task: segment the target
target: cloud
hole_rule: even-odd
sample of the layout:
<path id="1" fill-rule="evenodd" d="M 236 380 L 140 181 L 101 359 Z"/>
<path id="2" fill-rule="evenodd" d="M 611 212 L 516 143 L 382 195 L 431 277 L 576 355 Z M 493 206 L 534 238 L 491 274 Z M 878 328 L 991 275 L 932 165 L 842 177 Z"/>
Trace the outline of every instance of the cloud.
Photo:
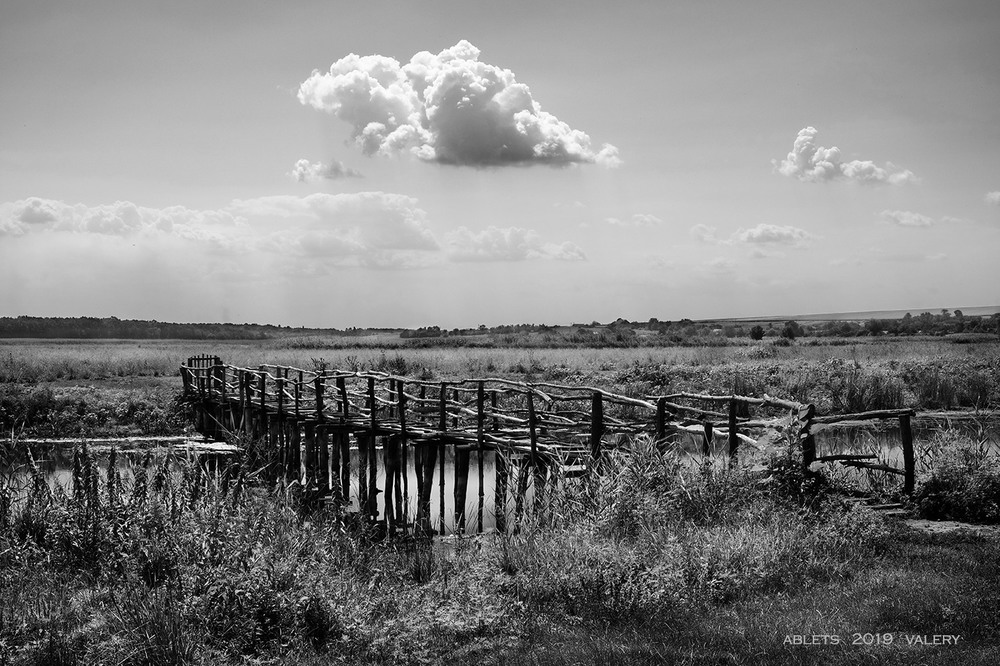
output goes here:
<path id="1" fill-rule="evenodd" d="M 17 236 L 30 233 L 51 232 L 64 232 L 94 234 L 109 236 L 130 236 L 169 233 L 180 235 L 198 228 L 205 230 L 238 226 L 241 221 L 234 216 L 231 211 L 221 210 L 198 211 L 179 206 L 157 209 L 141 207 L 129 202 L 118 202 L 93 206 L 82 204 L 71 205 L 59 201 L 36 198 L 0 204 L 0 235 Z"/>
<path id="2" fill-rule="evenodd" d="M 884 168 L 869 160 L 853 160 L 844 162 L 841 157 L 841 151 L 838 147 L 825 148 L 816 145 L 815 138 L 818 131 L 812 127 L 807 127 L 799 131 L 791 151 L 783 161 L 772 160 L 772 164 L 780 174 L 810 182 L 826 182 L 836 180 L 847 180 L 871 185 L 882 184 L 896 185 L 916 182 L 916 178 L 911 171 L 899 169 L 889 162 Z"/>
<path id="3" fill-rule="evenodd" d="M 596 151 L 587 133 L 574 129 L 540 107 L 525 84 L 518 82 L 511 71 L 479 61 L 480 50 L 464 40 L 436 55 L 425 51 L 415 54 L 407 65 L 381 55 L 360 56 L 351 54 L 333 63 L 327 73 L 316 71 L 299 86 L 298 99 L 302 104 L 330 113 L 353 127 L 353 137 L 366 155 L 391 155 L 407 151 L 423 160 L 464 166 L 495 166 L 545 164 L 559 166 L 580 163 L 598 163 L 612 168 L 621 164 L 616 147 L 606 144 Z"/>
<path id="4" fill-rule="evenodd" d="M 700 223 L 695 225 L 689 230 L 689 234 L 694 238 L 699 241 L 707 243 L 713 243 L 717 242 L 716 234 L 717 228 Z"/>
<path id="5" fill-rule="evenodd" d="M 579 261 L 586 260 L 586 255 L 576 244 L 569 242 L 558 244 L 544 243 L 535 231 L 516 227 L 500 228 L 491 226 L 481 232 L 474 232 L 463 226 L 445 236 L 446 251 L 453 261 L 462 262 L 519 261 L 531 259 L 554 259 L 568 261 Z"/>
<path id="6" fill-rule="evenodd" d="M 698 241 L 711 244 L 728 245 L 747 244 L 757 246 L 753 251 L 753 257 L 774 256 L 770 253 L 766 253 L 758 246 L 773 246 L 777 245 L 794 246 L 802 246 L 816 237 L 801 228 L 788 225 L 781 226 L 761 223 L 749 229 L 740 228 L 726 239 L 718 238 L 716 228 L 703 224 L 698 224 L 689 229 L 689 234 Z"/>
<path id="7" fill-rule="evenodd" d="M 0 204 L 0 235 L 19 236 L 46 234 L 66 235 L 111 236 L 147 240 L 151 247 L 170 239 L 188 243 L 191 247 L 225 256 L 255 254 L 272 256 L 278 264 L 288 269 L 310 273 L 341 265 L 380 267 L 396 265 L 414 266 L 421 263 L 418 257 L 440 252 L 440 246 L 426 223 L 426 214 L 412 197 L 380 192 L 365 192 L 353 194 L 314 194 L 304 197 L 284 195 L 234 201 L 220 209 L 197 210 L 176 206 L 157 209 L 138 206 L 129 202 L 92 206 L 37 199 Z"/>
<path id="8" fill-rule="evenodd" d="M 880 217 L 883 221 L 906 227 L 928 227 L 933 225 L 934 221 L 930 218 L 924 215 L 908 211 L 896 210 L 885 210 L 881 212 Z"/>
<path id="9" fill-rule="evenodd" d="M 991 191 L 986 194 L 984 198 L 987 204 L 994 206 L 1000 206 L 1000 191 Z"/>
<path id="10" fill-rule="evenodd" d="M 662 220 L 654 215 L 637 213 L 625 220 L 613 217 L 606 218 L 605 221 L 613 226 L 632 227 L 653 227 L 663 224 Z"/>
<path id="11" fill-rule="evenodd" d="M 781 226 L 769 224 L 759 224 L 749 229 L 740 229 L 730 237 L 730 243 L 741 243 L 775 245 L 800 245 L 813 239 L 812 235 L 802 229 L 790 225 Z"/>
<path id="12" fill-rule="evenodd" d="M 342 162 L 335 161 L 327 165 L 321 162 L 311 163 L 307 160 L 302 159 L 297 161 L 289 175 L 299 182 L 311 182 L 321 180 L 336 180 L 346 178 L 358 178 L 363 177 L 362 173 L 345 166 Z"/>
<path id="13" fill-rule="evenodd" d="M 703 270 L 711 274 L 720 275 L 729 275 L 735 273 L 736 269 L 736 265 L 735 262 L 727 258 L 721 257 L 715 257 L 703 266 Z"/>

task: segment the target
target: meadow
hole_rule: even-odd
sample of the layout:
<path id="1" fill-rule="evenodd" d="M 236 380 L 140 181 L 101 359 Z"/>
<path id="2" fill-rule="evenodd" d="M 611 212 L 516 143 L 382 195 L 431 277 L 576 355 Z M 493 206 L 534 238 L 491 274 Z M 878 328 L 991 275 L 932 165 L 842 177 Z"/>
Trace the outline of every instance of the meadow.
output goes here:
<path id="1" fill-rule="evenodd" d="M 561 348 L 407 347 L 379 336 L 319 339 L 312 337 L 249 342 L 0 340 L 0 428 L 30 436 L 103 436 L 127 434 L 176 434 L 184 427 L 172 403 L 180 387 L 178 368 L 190 355 L 217 354 L 227 363 L 254 368 L 265 363 L 310 369 L 372 369 L 424 379 L 445 380 L 479 377 L 499 377 L 601 387 L 634 397 L 688 390 L 721 394 L 768 395 L 816 404 L 819 414 L 910 407 L 923 410 L 989 410 L 1000 406 L 1000 347 L 997 343 L 957 344 L 945 339 L 837 338 L 712 341 L 706 346 L 623 348 Z"/>
<path id="2" fill-rule="evenodd" d="M 818 484 L 804 478 L 790 442 L 741 459 L 735 466 L 695 466 L 645 438 L 609 454 L 601 475 L 588 482 L 561 482 L 515 531 L 435 540 L 380 541 L 365 526 L 303 503 L 295 488 L 261 486 L 246 468 L 225 486 L 188 461 L 151 455 L 118 474 L 86 448 L 77 448 L 72 484 L 54 489 L 39 471 L 0 478 L 0 664 L 802 664 L 993 664 L 1000 660 L 1000 539 L 976 532 L 926 534 L 850 501 L 849 480 L 835 477 Z M 96 432 L 180 432 L 187 426 L 176 367 L 191 354 L 214 353 L 231 363 L 377 369 L 424 378 L 495 376 L 600 386 L 636 395 L 687 388 L 810 399 L 829 412 L 884 406 L 989 410 L 997 408 L 998 347 L 927 340 L 879 340 L 848 344 L 763 343 L 671 348 L 590 349 L 346 348 L 283 341 L 246 343 L 10 342 L 0 344 L 0 415 L 16 439 L 29 433 L 93 436 Z M 923 442 L 913 513 L 985 523 L 1000 522 L 1000 463 L 994 450 L 970 435 L 946 430 Z M 924 645 L 914 637 L 961 636 L 957 645 Z"/>

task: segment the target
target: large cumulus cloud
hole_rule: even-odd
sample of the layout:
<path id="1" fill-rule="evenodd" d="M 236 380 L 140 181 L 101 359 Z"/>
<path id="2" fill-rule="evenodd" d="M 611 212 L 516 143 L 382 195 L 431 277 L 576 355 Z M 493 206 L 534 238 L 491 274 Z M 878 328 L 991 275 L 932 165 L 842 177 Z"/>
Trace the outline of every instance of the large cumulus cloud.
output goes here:
<path id="1" fill-rule="evenodd" d="M 792 148 L 784 160 L 772 162 L 779 174 L 805 181 L 814 182 L 827 182 L 835 180 L 848 180 L 870 185 L 885 184 L 895 185 L 915 182 L 916 178 L 911 171 L 900 169 L 890 162 L 882 167 L 869 160 L 859 160 L 843 161 L 840 149 L 836 147 L 826 148 L 817 145 L 816 140 L 817 130 L 810 126 L 799 131 Z"/>
<path id="2" fill-rule="evenodd" d="M 590 137 L 541 109 L 526 85 L 517 81 L 512 71 L 479 61 L 480 50 L 465 40 L 435 55 L 425 51 L 415 54 L 406 66 L 393 59 L 379 55 L 363 56 L 351 54 L 333 63 L 328 72 L 315 71 L 299 87 L 298 98 L 302 104 L 330 113 L 352 126 L 354 138 L 367 155 L 387 155 L 408 151 L 424 160 L 457 165 L 480 166 L 592 163 L 614 166 L 621 164 L 615 147 L 605 143 L 600 149 L 593 148 Z"/>

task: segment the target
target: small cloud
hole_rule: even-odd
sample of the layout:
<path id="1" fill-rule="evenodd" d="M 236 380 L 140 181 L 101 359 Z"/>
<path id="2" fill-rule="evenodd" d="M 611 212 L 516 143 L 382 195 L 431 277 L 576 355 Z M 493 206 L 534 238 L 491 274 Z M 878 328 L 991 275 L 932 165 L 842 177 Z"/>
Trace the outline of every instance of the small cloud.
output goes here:
<path id="1" fill-rule="evenodd" d="M 663 255 L 648 255 L 646 259 L 651 268 L 658 269 L 663 269 L 667 270 L 676 268 L 677 264 L 675 260 Z"/>
<path id="2" fill-rule="evenodd" d="M 991 191 L 986 194 L 984 198 L 985 202 L 990 205 L 995 206 L 1000 206 L 1000 191 Z"/>
<path id="3" fill-rule="evenodd" d="M 346 166 L 341 162 L 335 161 L 327 165 L 321 162 L 311 163 L 307 160 L 302 159 L 297 161 L 289 175 L 299 182 L 311 182 L 321 180 L 336 180 L 346 178 L 359 178 L 363 177 L 361 173 Z"/>
<path id="4" fill-rule="evenodd" d="M 569 261 L 579 261 L 586 260 L 586 254 L 575 244 L 568 241 L 560 244 L 544 243 L 535 231 L 516 227 L 500 228 L 491 226 L 481 232 L 474 232 L 465 227 L 461 227 L 445 235 L 446 251 L 453 262 L 469 262 L 520 261 L 531 259 L 551 259 Z"/>
<path id="5" fill-rule="evenodd" d="M 717 242 L 716 236 L 717 228 L 700 223 L 695 225 L 689 230 L 689 234 L 694 238 L 699 241 L 707 243 L 713 243 Z"/>
<path id="6" fill-rule="evenodd" d="M 769 224 L 760 224 L 750 229 L 740 229 L 730 237 L 730 243 L 740 243 L 774 245 L 790 245 L 797 246 L 812 240 L 813 236 L 804 230 L 793 226 L 781 226 Z"/>
<path id="7" fill-rule="evenodd" d="M 859 266 L 863 263 L 860 257 L 851 257 L 849 258 L 841 258 L 830 260 L 829 263 L 830 266 L 838 267 L 845 266 Z"/>
<path id="8" fill-rule="evenodd" d="M 663 224 L 662 220 L 654 215 L 637 213 L 625 220 L 613 217 L 606 218 L 606 222 L 612 226 L 631 227 L 651 227 Z"/>
<path id="9" fill-rule="evenodd" d="M 621 164 L 617 148 L 607 143 L 595 149 L 589 136 L 542 109 L 526 84 L 517 81 L 513 72 L 479 60 L 480 50 L 463 39 L 455 45 L 436 54 L 425 51 L 415 54 L 405 66 L 394 59 L 379 55 L 361 56 L 350 54 L 333 63 L 327 73 L 316 70 L 299 86 L 298 97 L 301 104 L 329 113 L 352 126 L 354 139 L 366 155 L 392 155 L 407 151 L 424 161 L 476 167 L 542 164 L 556 166 L 591 163 L 613 168 Z"/>
<path id="10" fill-rule="evenodd" d="M 885 210 L 879 215 L 883 221 L 905 227 L 930 227 L 934 223 L 932 219 L 923 215 L 909 211 L 893 210 Z"/>
<path id="11" fill-rule="evenodd" d="M 755 246 L 750 250 L 749 255 L 751 258 L 756 259 L 781 258 L 787 256 L 784 252 L 768 250 L 763 249 L 759 246 Z"/>
<path id="12" fill-rule="evenodd" d="M 890 162 L 882 167 L 869 160 L 859 160 L 843 161 L 838 147 L 825 148 L 817 145 L 815 139 L 818 131 L 812 126 L 800 130 L 793 145 L 792 151 L 782 161 L 772 160 L 772 164 L 778 173 L 804 181 L 813 182 L 827 182 L 835 180 L 847 180 L 867 184 L 887 184 L 896 185 L 917 182 L 916 178 L 911 171 L 898 168 Z"/>
<path id="13" fill-rule="evenodd" d="M 710 273 L 720 275 L 728 275 L 734 273 L 736 269 L 736 264 L 732 260 L 721 257 L 716 257 L 709 261 L 705 266 L 705 270 Z"/>
<path id="14" fill-rule="evenodd" d="M 943 216 L 941 219 L 941 223 L 946 224 L 975 224 L 975 221 L 967 218 L 960 218 L 949 216 Z"/>

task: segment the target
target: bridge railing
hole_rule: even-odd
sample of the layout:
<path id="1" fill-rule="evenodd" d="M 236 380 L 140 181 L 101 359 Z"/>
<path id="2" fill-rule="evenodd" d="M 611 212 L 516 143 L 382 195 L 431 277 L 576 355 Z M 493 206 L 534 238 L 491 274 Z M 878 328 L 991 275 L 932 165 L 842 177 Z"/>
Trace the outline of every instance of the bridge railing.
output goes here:
<path id="1" fill-rule="evenodd" d="M 244 368 L 223 363 L 219 356 L 193 356 L 181 369 L 185 393 L 197 406 L 198 431 L 220 440 L 229 432 L 242 430 L 268 443 L 267 464 L 273 478 L 297 479 L 344 502 L 350 498 L 351 473 L 357 472 L 357 505 L 372 518 L 378 514 L 376 479 L 377 440 L 382 442 L 386 521 L 392 512 L 391 487 L 406 489 L 408 464 L 413 463 L 424 526 L 429 528 L 430 487 L 437 464 L 443 530 L 445 451 L 450 448 L 455 466 L 455 506 L 464 506 L 471 452 L 477 455 L 479 482 L 479 524 L 482 528 L 484 453 L 496 452 L 497 527 L 503 526 L 507 474 L 516 468 L 518 508 L 530 485 L 543 490 L 546 476 L 557 464 L 566 475 L 587 474 L 598 465 L 604 449 L 644 433 L 661 442 L 680 432 L 699 443 L 704 455 L 716 450 L 721 439 L 729 456 L 736 457 L 742 445 L 755 446 L 766 431 L 782 431 L 800 449 L 803 468 L 809 474 L 815 462 L 839 462 L 850 466 L 903 474 L 906 492 L 913 491 L 913 451 L 908 410 L 840 416 L 816 416 L 814 406 L 768 396 L 717 395 L 677 392 L 665 395 L 620 395 L 600 388 L 544 382 L 526 383 L 497 377 L 433 381 L 374 371 L 311 370 L 273 365 Z M 898 469 L 872 462 L 870 455 L 816 456 L 815 433 L 849 418 L 898 418 L 903 429 L 904 468 Z M 351 450 L 358 450 L 357 468 L 351 466 Z M 456 524 L 464 525 L 464 512 Z M 400 507 L 393 514 L 398 523 Z"/>

